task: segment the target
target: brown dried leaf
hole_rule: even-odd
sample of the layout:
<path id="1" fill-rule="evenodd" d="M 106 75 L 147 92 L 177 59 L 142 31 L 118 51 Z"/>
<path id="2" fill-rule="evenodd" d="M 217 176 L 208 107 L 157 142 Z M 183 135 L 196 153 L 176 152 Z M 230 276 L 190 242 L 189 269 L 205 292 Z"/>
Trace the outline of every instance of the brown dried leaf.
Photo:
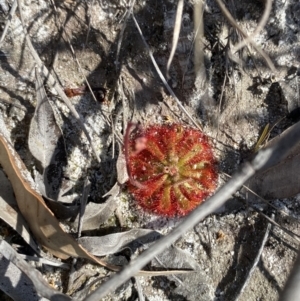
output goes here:
<path id="1" fill-rule="evenodd" d="M 21 160 L 8 141 L 0 133 L 0 163 L 11 182 L 20 211 L 25 219 L 27 221 L 32 232 L 41 245 L 48 249 L 52 254 L 60 258 L 65 259 L 71 256 L 74 257 L 80 257 L 88 259 L 103 266 L 105 266 L 113 270 L 118 270 L 118 267 L 112 266 L 106 263 L 90 254 L 84 249 L 69 235 L 63 231 L 54 215 L 46 206 L 42 198 L 35 189 L 34 184 L 26 168 Z"/>
<path id="2" fill-rule="evenodd" d="M 49 208 L 47 208 L 43 199 L 37 191 L 29 173 L 20 158 L 6 138 L 0 132 L 0 162 L 10 181 L 13 187 L 19 209 L 25 219 L 28 223 L 30 229 L 38 241 L 42 245 L 54 255 L 60 258 L 65 259 L 71 257 L 80 257 L 88 259 L 95 263 L 108 268 L 114 271 L 119 271 L 120 267 L 108 263 L 92 255 L 74 240 L 71 236 L 64 232 L 59 223 Z M 138 275 L 143 276 L 152 276 L 164 274 L 170 274 L 183 273 L 187 271 L 140 271 Z"/>
<path id="3" fill-rule="evenodd" d="M 4 221 L 9 225 L 22 236 L 25 242 L 30 245 L 33 250 L 39 255 L 39 249 L 32 236 L 29 230 L 28 224 L 20 213 L 15 199 L 11 185 L 4 173 L 0 169 L 0 218 Z"/>

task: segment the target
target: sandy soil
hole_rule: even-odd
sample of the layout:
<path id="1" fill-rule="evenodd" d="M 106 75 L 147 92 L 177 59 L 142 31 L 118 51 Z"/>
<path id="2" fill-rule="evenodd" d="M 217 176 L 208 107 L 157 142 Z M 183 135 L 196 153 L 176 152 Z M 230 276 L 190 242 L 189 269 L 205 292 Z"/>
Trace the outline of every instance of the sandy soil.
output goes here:
<path id="1" fill-rule="evenodd" d="M 23 9 L 33 45 L 43 61 L 64 88 L 74 88 L 83 86 L 85 76 L 93 87 L 102 87 L 106 89 L 105 101 L 95 102 L 89 93 L 71 98 L 77 110 L 83 117 L 101 158 L 101 164 L 97 163 L 85 137 L 78 128 L 68 109 L 58 97 L 53 89 L 47 89 L 49 99 L 53 102 L 67 145 L 68 159 L 65 174 L 80 192 L 86 175 L 90 176 L 92 187 L 89 200 L 96 203 L 103 202 L 101 196 L 111 188 L 116 180 L 115 164 L 118 152 L 116 133 L 121 136 L 128 121 L 137 121 L 144 125 L 153 123 L 179 122 L 192 124 L 165 89 L 149 57 L 148 53 L 131 18 L 126 19 L 126 1 L 96 1 L 92 2 L 56 1 L 57 13 L 49 0 L 34 1 L 25 1 Z M 195 77 L 193 61 L 193 1 L 185 1 L 179 43 L 170 71 L 170 85 L 184 106 L 210 138 L 214 147 L 220 174 L 220 186 L 227 179 L 224 173 L 231 175 L 241 163 L 254 154 L 254 148 L 264 128 L 268 123 L 272 126 L 299 106 L 300 24 L 300 5 L 297 0 L 273 1 L 272 8 L 267 24 L 253 40 L 270 57 L 279 72 L 275 76 L 262 57 L 252 45 L 241 50 L 235 55 L 242 63 L 233 62 L 228 55 L 228 50 L 242 37 L 228 23 L 215 2 L 208 0 L 204 7 L 204 44 L 205 79 Z M 274 212 L 276 222 L 299 235 L 298 223 L 254 199 L 250 205 L 242 201 L 245 197 L 241 192 L 215 214 L 208 217 L 174 244 L 194 258 L 198 265 L 198 274 L 195 281 L 176 277 L 157 277 L 140 279 L 145 300 L 234 300 L 246 279 L 262 242 L 268 222 L 251 207 L 258 204 L 269 217 Z M 31 171 L 35 163 L 27 147 L 29 126 L 36 102 L 34 80 L 34 61 L 25 43 L 20 20 L 16 13 L 0 50 L 0 113 L 5 120 L 16 149 Z M 277 227 L 273 226 L 259 262 L 245 289 L 238 300 L 277 300 L 296 257 L 297 243 Z M 164 74 L 171 47 L 177 1 L 137 1 L 134 7 L 134 13 L 146 40 L 159 66 Z M 180 222 L 180 218 L 171 219 L 161 218 L 142 212 L 125 192 L 118 198 L 119 208 L 111 225 L 103 225 L 98 233 L 109 233 L 110 228 L 145 228 L 157 230 L 165 234 Z M 234 1 L 227 1 L 229 9 L 241 28 L 249 34 L 255 30 L 264 10 L 264 1 Z M 135 300 L 138 295 L 133 283 L 128 283 L 106 300 Z M 293 198 L 274 201 L 282 209 L 299 217 L 299 196 Z M 48 278 L 55 277 L 58 289 L 65 289 L 65 274 L 51 269 L 44 271 Z M 271 139 L 294 123 L 294 119 L 286 118 L 275 126 L 271 133 Z M 70 49 L 71 43 L 82 70 L 78 66 Z M 1 21 L 1 29 L 5 22 L 4 17 Z"/>

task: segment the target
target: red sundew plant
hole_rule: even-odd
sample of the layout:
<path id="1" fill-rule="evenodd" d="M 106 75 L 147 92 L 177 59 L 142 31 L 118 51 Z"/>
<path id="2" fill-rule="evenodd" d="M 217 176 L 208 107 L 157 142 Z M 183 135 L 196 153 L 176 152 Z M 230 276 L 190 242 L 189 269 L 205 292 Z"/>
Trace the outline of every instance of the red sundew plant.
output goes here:
<path id="1" fill-rule="evenodd" d="M 175 216 L 183 216 L 190 212 L 215 190 L 217 182 L 217 173 L 215 167 L 215 161 L 212 150 L 207 138 L 201 131 L 178 124 L 164 125 L 151 125 L 144 129 L 131 123 L 128 126 L 125 137 L 125 156 L 129 178 L 128 185 L 128 189 L 141 207 L 149 212 L 160 215 L 172 217 Z"/>

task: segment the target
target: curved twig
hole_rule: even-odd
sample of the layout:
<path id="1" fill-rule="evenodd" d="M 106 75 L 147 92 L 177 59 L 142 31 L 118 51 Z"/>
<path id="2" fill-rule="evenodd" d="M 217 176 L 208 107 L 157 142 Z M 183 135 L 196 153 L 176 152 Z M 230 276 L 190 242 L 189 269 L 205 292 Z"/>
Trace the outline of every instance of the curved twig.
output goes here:
<path id="1" fill-rule="evenodd" d="M 182 16 L 184 0 L 179 0 L 178 2 L 176 14 L 175 24 L 173 33 L 172 46 L 172 47 L 169 58 L 167 63 L 166 74 L 167 79 L 171 78 L 170 77 L 169 72 L 170 66 L 172 62 L 177 46 L 178 42 L 181 25 L 182 21 Z"/>
<path id="2" fill-rule="evenodd" d="M 246 32 L 239 26 L 221 0 L 216 0 L 220 8 L 224 15 L 232 26 L 238 30 L 248 42 L 250 42 L 252 45 L 256 50 L 264 59 L 266 62 L 268 66 L 272 71 L 272 72 L 276 73 L 276 69 L 273 63 L 268 55 L 254 42 L 250 36 L 248 36 Z"/>

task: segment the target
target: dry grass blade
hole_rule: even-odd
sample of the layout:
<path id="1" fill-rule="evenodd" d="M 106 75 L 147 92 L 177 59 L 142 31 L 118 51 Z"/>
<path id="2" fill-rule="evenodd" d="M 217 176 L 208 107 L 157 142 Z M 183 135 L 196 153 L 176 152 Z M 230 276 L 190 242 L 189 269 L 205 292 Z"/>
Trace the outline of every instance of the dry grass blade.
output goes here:
<path id="1" fill-rule="evenodd" d="M 143 294 L 142 287 L 140 281 L 138 277 L 133 278 L 135 279 L 136 288 L 138 293 L 138 300 L 141 301 L 145 301 L 144 295 Z"/>
<path id="2" fill-rule="evenodd" d="M 116 60 L 115 59 L 116 70 L 118 71 L 120 67 L 119 56 L 122 43 L 123 39 L 124 33 L 126 26 L 128 18 L 129 18 L 136 0 L 131 0 L 130 4 L 129 2 L 129 7 L 127 10 L 123 23 L 122 29 L 121 29 L 117 45 Z"/>
<path id="3" fill-rule="evenodd" d="M 54 88 L 62 99 L 78 122 L 80 126 L 84 132 L 94 152 L 94 154 L 98 162 L 100 162 L 101 161 L 97 151 L 87 130 L 80 116 L 73 105 L 65 94 L 63 90 L 59 84 L 53 77 L 48 70 L 41 60 L 38 54 L 34 48 L 32 44 L 28 33 L 26 28 L 24 19 L 22 11 L 22 2 L 21 0 L 17 0 L 18 2 L 19 9 L 21 20 L 26 41 L 30 51 L 35 60 L 37 64 L 40 68 L 49 86 Z"/>
<path id="4" fill-rule="evenodd" d="M 194 54 L 195 72 L 196 76 L 202 76 L 201 80 L 205 82 L 206 74 L 204 63 L 204 59 L 203 44 L 202 40 L 204 35 L 203 16 L 203 2 L 201 1 L 197 1 L 194 5 L 194 23 L 195 39 L 194 50 Z"/>
<path id="5" fill-rule="evenodd" d="M 235 52 L 239 50 L 245 46 L 252 40 L 254 36 L 255 36 L 263 29 L 266 24 L 270 14 L 272 8 L 272 4 L 273 0 L 266 0 L 266 4 L 264 12 L 262 17 L 257 26 L 255 30 L 250 36 L 246 38 L 242 41 L 236 45 L 235 44 L 234 49 L 233 51 Z"/>
<path id="6" fill-rule="evenodd" d="M 297 221 L 299 221 L 299 219 L 294 217 L 294 216 L 289 215 L 288 213 L 278 208 L 268 201 L 266 200 L 247 186 L 245 185 L 243 185 L 243 188 L 250 192 L 252 194 L 259 199 L 274 209 L 278 212 L 279 212 L 284 215 Z M 226 177 L 231 178 L 231 176 L 225 173 L 223 173 Z"/>
<path id="7" fill-rule="evenodd" d="M 270 222 L 270 223 L 279 228 L 286 233 L 291 237 L 298 243 L 300 243 L 300 236 L 296 234 L 291 231 L 280 225 L 272 219 L 271 219 L 260 210 L 253 207 L 253 209 L 261 215 Z"/>
<path id="8" fill-rule="evenodd" d="M 172 62 L 177 46 L 178 42 L 181 25 L 182 19 L 182 15 L 184 2 L 183 0 L 179 0 L 178 2 L 176 14 L 175 24 L 173 34 L 172 46 L 169 58 L 167 63 L 166 74 L 168 80 L 170 78 L 169 73 L 170 66 Z"/>
<path id="9" fill-rule="evenodd" d="M 152 259 L 159 254 L 185 233 L 187 231 L 192 228 L 204 218 L 208 215 L 212 213 L 225 203 L 231 196 L 238 189 L 250 178 L 254 175 L 257 170 L 271 166 L 277 161 L 285 157 L 288 151 L 296 145 L 300 140 L 300 123 L 297 123 L 295 127 L 285 136 L 278 140 L 274 146 L 265 150 L 261 150 L 252 161 L 243 165 L 228 182 L 219 189 L 214 195 L 188 215 L 174 230 L 154 244 L 137 258 L 131 262 L 131 264 L 111 278 L 86 299 L 85 301 L 97 301 L 111 291 L 118 287 L 133 276 Z"/>
<path id="10" fill-rule="evenodd" d="M 267 219 L 270 223 L 279 228 L 290 236 L 296 241 L 299 243 L 300 241 L 300 236 L 296 234 L 282 226 L 275 222 L 274 219 L 271 219 L 266 215 L 259 209 L 258 209 L 254 206 L 251 207 L 262 216 Z M 275 210 L 288 217 L 291 218 L 296 219 L 294 220 L 299 221 L 298 219 L 292 216 L 280 209 L 275 206 L 257 194 L 252 190 L 245 185 L 243 185 L 243 189 L 244 188 L 261 200 L 271 207 L 275 209 Z M 243 201 L 248 204 L 246 200 L 247 199 L 242 198 L 239 196 L 237 196 L 237 199 L 241 199 Z M 229 175 L 225 174 L 227 177 L 231 178 Z"/>
<path id="11" fill-rule="evenodd" d="M 266 140 L 266 138 L 267 140 L 270 133 L 269 126 L 271 125 L 268 123 L 264 128 L 264 129 L 258 140 L 256 144 L 255 143 L 254 152 L 256 153 Z"/>
<path id="12" fill-rule="evenodd" d="M 266 62 L 268 66 L 272 71 L 275 75 L 277 73 L 276 69 L 273 63 L 268 55 L 258 46 L 255 43 L 252 39 L 252 38 L 248 36 L 244 30 L 239 26 L 221 0 L 216 0 L 220 8 L 224 15 L 233 27 L 237 29 L 243 36 L 249 42 L 264 59 Z"/>
<path id="13" fill-rule="evenodd" d="M 17 0 L 15 0 L 13 3 L 13 4 L 9 13 L 9 15 L 4 28 L 0 39 L 0 48 L 1 46 L 1 45 L 5 38 L 6 34 L 11 22 L 11 20 L 13 16 L 18 5 L 17 4 Z"/>
<path id="14" fill-rule="evenodd" d="M 201 129 L 197 123 L 184 107 L 171 88 L 167 82 L 155 60 L 153 56 L 152 52 L 149 47 L 145 39 L 137 21 L 133 14 L 132 13 L 132 17 L 140 35 L 147 50 L 153 64 L 160 78 L 167 89 L 172 96 L 173 97 L 180 108 L 187 116 L 195 126 L 196 127 L 201 130 Z"/>

